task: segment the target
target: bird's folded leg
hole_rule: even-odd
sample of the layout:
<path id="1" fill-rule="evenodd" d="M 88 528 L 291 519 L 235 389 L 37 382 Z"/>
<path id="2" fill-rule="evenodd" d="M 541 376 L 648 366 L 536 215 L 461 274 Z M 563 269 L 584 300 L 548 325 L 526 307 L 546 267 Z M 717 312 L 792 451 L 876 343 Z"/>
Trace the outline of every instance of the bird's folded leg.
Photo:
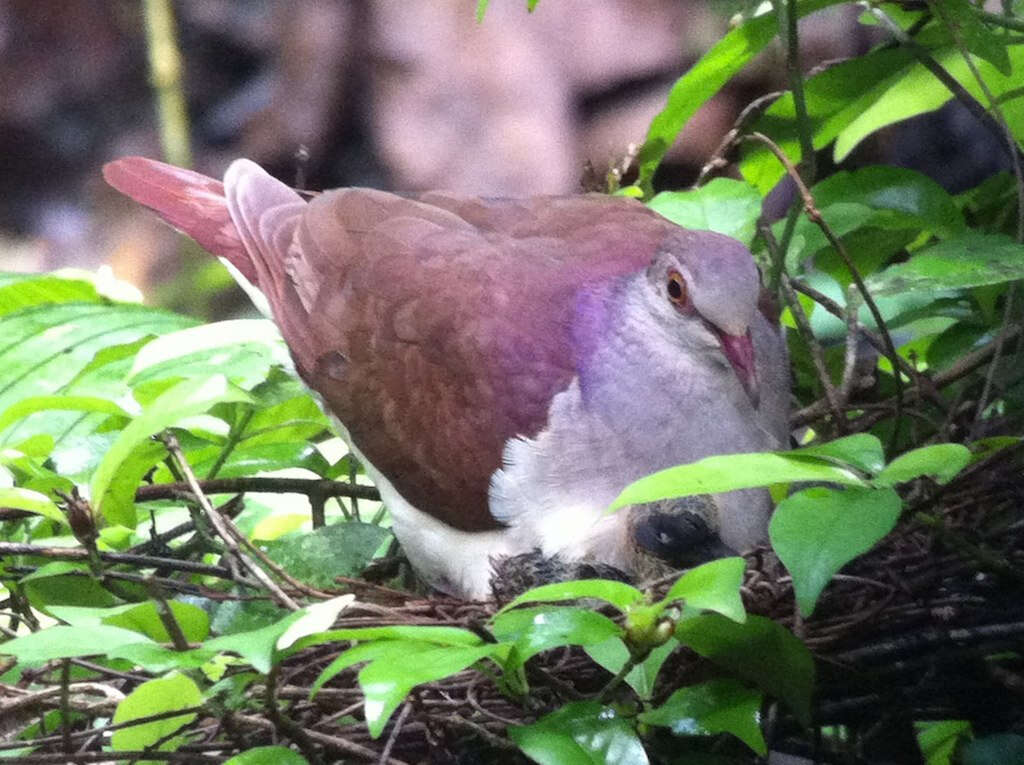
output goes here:
<path id="1" fill-rule="evenodd" d="M 714 496 L 705 494 L 669 499 L 633 506 L 627 510 L 631 539 L 635 549 L 634 578 L 640 581 L 667 573 L 673 569 L 689 568 L 714 559 L 736 554 L 734 550 L 722 542 L 718 534 L 718 520 L 719 508 Z"/>

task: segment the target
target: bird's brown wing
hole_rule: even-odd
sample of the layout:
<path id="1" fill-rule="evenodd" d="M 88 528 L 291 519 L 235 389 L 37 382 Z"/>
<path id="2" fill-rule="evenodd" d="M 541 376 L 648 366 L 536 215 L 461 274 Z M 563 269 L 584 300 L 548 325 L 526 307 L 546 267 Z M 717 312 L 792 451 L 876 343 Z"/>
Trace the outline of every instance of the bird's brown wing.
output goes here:
<path id="1" fill-rule="evenodd" d="M 545 426 L 551 397 L 565 388 L 576 373 L 579 349 L 573 345 L 571 332 L 578 291 L 647 266 L 668 225 L 639 205 L 609 198 L 560 198 L 519 201 L 483 201 L 431 194 L 418 201 L 377 192 L 353 189 L 328 193 L 311 203 L 299 224 L 289 268 L 308 305 L 319 362 L 304 374 L 346 426 L 358 447 L 410 503 L 458 528 L 473 530 L 496 526 L 486 503 L 490 476 L 499 466 L 506 441 L 516 436 L 532 437 Z"/>

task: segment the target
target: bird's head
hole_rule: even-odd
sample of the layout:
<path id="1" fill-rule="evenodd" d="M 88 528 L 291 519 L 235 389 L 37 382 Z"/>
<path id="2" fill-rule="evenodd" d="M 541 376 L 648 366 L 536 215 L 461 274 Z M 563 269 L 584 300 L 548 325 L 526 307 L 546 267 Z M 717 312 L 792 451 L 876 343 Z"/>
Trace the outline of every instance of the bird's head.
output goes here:
<path id="1" fill-rule="evenodd" d="M 645 273 L 647 306 L 659 326 L 690 354 L 731 367 L 754 406 L 758 404 L 758 385 L 750 326 L 756 312 L 761 285 L 758 270 L 748 250 L 735 239 L 710 232 L 679 230 L 668 236 Z"/>

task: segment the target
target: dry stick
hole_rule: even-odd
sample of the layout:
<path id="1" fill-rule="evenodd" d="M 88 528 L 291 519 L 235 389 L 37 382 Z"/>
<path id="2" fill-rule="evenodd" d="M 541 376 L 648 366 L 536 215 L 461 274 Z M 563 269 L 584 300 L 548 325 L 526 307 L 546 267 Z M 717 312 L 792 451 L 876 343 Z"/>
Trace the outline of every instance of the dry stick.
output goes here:
<path id="1" fill-rule="evenodd" d="M 216 566 L 189 561 L 163 557 L 99 551 L 99 559 L 107 563 L 133 565 L 138 567 L 171 569 L 191 573 L 230 579 L 230 571 L 224 567 Z M 46 547 L 25 543 L 0 542 L 0 556 L 11 555 L 26 555 L 44 557 L 59 560 L 89 560 L 89 551 L 79 548 L 55 547 Z"/>
<path id="2" fill-rule="evenodd" d="M 281 735 L 295 742 L 311 765 L 320 765 L 322 760 L 316 746 L 304 728 L 282 713 L 276 698 L 277 680 L 281 665 L 274 665 L 267 676 L 264 698 L 264 708 L 268 717 L 273 723 L 276 731 Z"/>
<path id="3" fill-rule="evenodd" d="M 216 531 L 232 554 L 268 591 L 277 602 L 290 610 L 299 610 L 300 606 L 289 596 L 240 548 L 236 534 L 232 533 L 233 523 L 216 512 L 209 500 L 203 492 L 193 472 L 187 462 L 175 436 L 166 431 L 161 438 L 178 468 L 184 476 L 200 507 L 211 525 Z"/>
<path id="4" fill-rule="evenodd" d="M 384 765 L 388 760 L 412 706 L 410 702 L 406 701 L 403 705 L 385 745 L 378 760 L 379 765 Z"/>
<path id="5" fill-rule="evenodd" d="M 800 192 L 808 218 L 817 225 L 844 262 L 853 280 L 865 301 L 882 335 L 886 350 L 886 354 L 890 359 L 894 372 L 893 378 L 897 389 L 895 419 L 891 442 L 895 444 L 899 431 L 899 425 L 902 414 L 903 383 L 900 371 L 900 360 L 893 343 L 885 321 L 861 276 L 841 241 L 822 217 L 809 190 L 790 160 L 778 145 L 767 136 L 759 132 L 752 132 L 748 138 L 759 141 L 768 147 L 783 165 Z"/>
<path id="6" fill-rule="evenodd" d="M 348 483 L 323 479 L 315 479 L 272 477 L 242 477 L 205 480 L 197 480 L 196 483 L 204 494 L 234 494 L 248 492 L 298 493 L 307 495 L 320 494 L 330 497 L 353 497 L 376 501 L 380 499 L 379 492 L 372 486 L 354 486 Z M 188 492 L 194 495 L 194 491 L 189 483 L 162 483 L 138 487 L 136 494 L 136 501 L 180 498 L 183 492 Z"/>
<path id="7" fill-rule="evenodd" d="M 783 271 L 780 280 L 780 284 L 793 317 L 811 352 L 811 358 L 823 388 L 828 406 L 832 413 L 837 431 L 841 434 L 845 434 L 846 430 L 842 408 L 846 400 L 841 398 L 832 381 L 825 362 L 823 349 L 813 333 L 809 320 L 790 283 L 788 275 Z M 848 338 L 848 345 L 854 345 L 854 338 Z"/>

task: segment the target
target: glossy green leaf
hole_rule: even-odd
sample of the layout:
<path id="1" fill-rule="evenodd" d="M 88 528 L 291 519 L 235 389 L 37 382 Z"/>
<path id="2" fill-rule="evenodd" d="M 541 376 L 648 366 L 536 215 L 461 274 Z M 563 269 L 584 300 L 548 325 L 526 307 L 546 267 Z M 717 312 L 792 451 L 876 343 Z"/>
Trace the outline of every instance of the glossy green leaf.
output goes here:
<path id="1" fill-rule="evenodd" d="M 64 514 L 49 497 L 39 492 L 24 488 L 13 487 L 11 488 L 0 488 L 0 507 L 14 508 L 37 514 L 55 521 L 65 527 L 69 524 Z"/>
<path id="2" fill-rule="evenodd" d="M 877 437 L 870 434 L 863 433 L 842 437 L 834 440 L 797 449 L 792 454 L 823 458 L 851 466 L 869 475 L 875 475 L 885 467 L 885 456 L 881 441 Z"/>
<path id="3" fill-rule="evenodd" d="M 247 389 L 256 385 L 265 379 L 272 364 L 288 365 L 287 352 L 275 326 L 269 320 L 230 320 L 190 327 L 160 336 L 141 349 L 135 358 L 130 374 L 130 383 L 134 384 L 148 380 L 175 377 L 207 377 L 219 373 L 227 374 L 232 381 Z"/>
<path id="4" fill-rule="evenodd" d="M 74 627 L 58 625 L 0 643 L 0 654 L 10 655 L 16 658 L 22 663 L 36 665 L 52 659 L 101 655 L 111 648 L 136 643 L 151 643 L 152 641 L 135 631 L 104 625 Z"/>
<path id="5" fill-rule="evenodd" d="M 931 178 L 914 170 L 885 165 L 867 167 L 852 171 L 841 171 L 816 184 L 812 190 L 816 204 L 820 210 L 837 203 L 853 203 L 861 205 L 876 213 L 873 225 L 900 227 L 911 225 L 931 231 L 941 238 L 946 238 L 965 232 L 966 226 L 963 215 L 950 194 Z"/>
<path id="6" fill-rule="evenodd" d="M 833 141 L 839 133 L 894 84 L 914 61 L 913 55 L 903 47 L 877 49 L 861 56 L 833 64 L 805 80 L 805 98 L 814 148 L 820 150 Z M 779 98 L 755 121 L 753 129 L 770 136 L 795 164 L 802 158 L 792 93 L 787 91 Z M 740 173 L 762 194 L 767 194 L 785 174 L 785 169 L 773 153 L 760 142 L 745 142 L 741 150 Z"/>
<path id="7" fill-rule="evenodd" d="M 742 584 L 745 568 L 745 560 L 741 557 L 730 557 L 712 561 L 687 571 L 668 591 L 663 602 L 668 603 L 677 600 L 684 600 L 687 606 L 698 609 L 715 611 L 735 621 L 741 622 L 745 620 L 746 614 L 739 591 Z"/>
<path id="8" fill-rule="evenodd" d="M 65 303 L 100 303 L 104 301 L 92 283 L 84 280 L 68 279 L 52 275 L 17 274 L 5 273 L 0 276 L 0 316 L 34 306 Z"/>
<path id="9" fill-rule="evenodd" d="M 135 524 L 134 487 L 119 487 L 115 482 L 115 478 L 132 456 L 150 437 L 186 417 L 204 412 L 218 402 L 247 400 L 247 394 L 230 385 L 222 374 L 211 377 L 183 380 L 162 393 L 121 431 L 95 472 L 90 487 L 93 506 L 111 522 L 132 528 Z"/>
<path id="10" fill-rule="evenodd" d="M 293 623 L 301 619 L 304 614 L 300 611 L 288 613 L 275 622 L 257 629 L 222 636 L 206 641 L 205 647 L 217 651 L 226 651 L 236 653 L 252 665 L 254 669 L 264 674 L 269 672 L 276 655 L 276 643 Z"/>
<path id="11" fill-rule="evenodd" d="M 1001 234 L 988 234 L 973 231 L 941 242 L 916 253 L 907 261 L 893 265 L 881 272 L 870 276 L 865 280 L 870 291 L 876 296 L 895 295 L 910 291 L 934 292 L 939 290 L 958 289 L 1010 282 L 1024 278 L 1024 247 Z"/>
<path id="12" fill-rule="evenodd" d="M 203 702 L 202 693 L 193 680 L 186 675 L 175 672 L 166 676 L 143 682 L 119 703 L 111 721 L 116 725 L 166 712 L 200 706 Z M 142 750 L 152 746 L 157 751 L 175 751 L 184 740 L 172 734 L 194 721 L 198 715 L 194 712 L 186 714 L 125 727 L 114 731 L 111 738 L 112 750 Z"/>
<path id="13" fill-rule="evenodd" d="M 161 674 L 174 670 L 193 670 L 201 668 L 216 656 L 216 652 L 205 648 L 199 648 L 183 651 L 179 651 L 157 643 L 135 643 L 106 649 L 105 654 L 109 659 L 124 659 L 152 674 Z"/>
<path id="14" fill-rule="evenodd" d="M 158 613 L 156 605 L 150 601 L 140 603 L 133 603 L 107 608 L 88 608 L 72 606 L 55 606 L 50 609 L 52 615 L 73 626 L 92 626 L 102 624 L 135 631 L 157 642 L 168 643 L 171 639 Z M 209 635 L 209 618 L 205 611 L 191 603 L 170 599 L 167 604 L 187 640 L 191 642 L 201 642 Z"/>
<path id="15" fill-rule="evenodd" d="M 640 714 L 638 719 L 646 724 L 669 727 L 676 735 L 714 735 L 725 732 L 736 736 L 762 757 L 767 754 L 767 748 L 760 728 L 761 709 L 763 694 L 733 679 L 718 679 L 678 689 L 658 708 Z"/>
<path id="16" fill-rule="evenodd" d="M 623 629 L 609 618 L 595 611 L 582 608 L 548 606 L 544 607 L 517 609 L 500 613 L 493 619 L 492 632 L 499 641 L 515 643 L 519 663 L 523 664 L 530 658 L 538 653 L 554 648 L 569 645 L 585 646 L 604 642 L 610 638 L 623 636 Z"/>
<path id="17" fill-rule="evenodd" d="M 371 662 L 359 672 L 358 678 L 365 697 L 365 717 L 372 737 L 379 737 L 392 714 L 416 685 L 441 679 L 460 672 L 483 658 L 496 652 L 500 647 L 493 644 L 473 646 L 442 646 L 410 655 L 399 640 L 386 644 L 392 648 L 392 652 Z"/>
<path id="18" fill-rule="evenodd" d="M 235 756 L 226 761 L 223 765 L 308 765 L 308 760 L 294 751 L 283 746 L 263 746 L 250 749 Z"/>
<path id="19" fill-rule="evenodd" d="M 329 630 L 337 618 L 338 614 L 350 606 L 356 599 L 354 594 L 347 594 L 311 604 L 300 610 L 301 617 L 289 625 L 287 629 L 277 641 L 276 646 L 279 650 L 284 650 L 300 639 L 310 635 Z"/>
<path id="20" fill-rule="evenodd" d="M 797 603 L 803 616 L 810 616 L 821 592 L 836 572 L 852 559 L 866 552 L 893 529 L 902 509 L 902 499 L 891 489 L 837 489 L 813 487 L 798 492 L 780 502 L 771 520 L 769 532 L 773 548 L 792 575 Z"/>
<path id="21" fill-rule="evenodd" d="M 709 230 L 735 238 L 749 245 L 755 235 L 757 221 L 761 214 L 761 195 L 750 184 L 727 178 L 715 178 L 701 188 L 684 191 L 662 192 L 651 198 L 648 206 L 666 218 L 686 228 L 698 230 Z"/>
<path id="22" fill-rule="evenodd" d="M 767 618 L 752 615 L 742 624 L 727 619 L 717 614 L 703 614 L 685 619 L 677 625 L 676 635 L 679 640 L 697 653 L 784 702 L 804 725 L 810 725 L 810 704 L 815 674 L 813 658 L 803 643 L 782 626 Z"/>
<path id="23" fill-rule="evenodd" d="M 916 723 L 918 745 L 927 765 L 953 765 L 955 753 L 961 743 L 971 735 L 972 729 L 970 722 L 962 720 L 940 720 Z"/>
<path id="24" fill-rule="evenodd" d="M 622 717 L 615 709 L 590 701 L 570 703 L 530 725 L 508 727 L 508 735 L 529 758 L 542 765 L 646 765 L 649 761 L 643 746 L 629 720 Z"/>
<path id="25" fill-rule="evenodd" d="M 124 380 L 131 358 L 109 351 L 118 350 L 132 354 L 152 336 L 193 324 L 194 320 L 139 305 L 73 302 L 53 305 L 38 305 L 0 316 L 0 335 L 6 339 L 0 354 L 0 413 L 24 400 L 40 396 L 92 397 L 109 401 L 121 401 L 129 390 Z M 16 444 L 31 436 L 46 434 L 54 438 L 55 446 L 52 458 L 60 474 L 85 481 L 115 436 L 97 431 L 112 416 L 106 411 L 40 409 L 11 424 L 0 433 L 0 445 Z"/>
<path id="26" fill-rule="evenodd" d="M 656 169 L 684 126 L 694 114 L 775 37 L 778 28 L 775 14 L 770 12 L 754 18 L 749 18 L 731 30 L 721 39 L 673 85 L 664 108 L 651 122 L 637 159 L 639 174 L 637 184 L 649 194 Z M 805 0 L 798 4 L 797 13 L 800 17 L 834 4 L 838 0 Z"/>
<path id="27" fill-rule="evenodd" d="M 1012 69 L 1004 36 L 997 34 L 975 14 L 975 7 L 967 0 L 942 0 L 929 4 L 941 21 L 954 30 L 957 40 L 964 45 L 970 53 L 983 59 L 996 68 L 1002 75 L 1010 76 Z"/>
<path id="28" fill-rule="evenodd" d="M 948 482 L 971 462 L 971 451 L 964 445 L 952 443 L 943 443 L 918 448 L 897 457 L 877 476 L 876 483 L 881 486 L 890 486 L 909 481 L 921 476 L 931 476 L 941 485 Z"/>
<path id="29" fill-rule="evenodd" d="M 667 642 L 652 649 L 644 660 L 636 664 L 626 675 L 624 680 L 637 694 L 642 699 L 651 699 L 659 671 L 670 654 L 680 645 L 676 638 L 670 638 Z M 630 659 L 630 651 L 620 637 L 612 637 L 602 642 L 584 646 L 584 651 L 597 663 L 613 675 L 617 675 Z"/>
<path id="30" fill-rule="evenodd" d="M 376 551 L 390 535 L 390 530 L 377 525 L 352 521 L 335 523 L 306 533 L 298 533 L 264 543 L 264 548 L 268 556 L 295 577 L 315 587 L 333 586 L 336 576 L 357 577 L 371 561 Z"/>
<path id="31" fill-rule="evenodd" d="M 88 396 L 51 395 L 53 396 L 33 396 L 22 399 L 8 407 L 0 416 L 0 433 L 12 424 L 36 412 L 57 410 L 62 411 L 95 412 L 116 416 L 130 417 L 129 413 L 113 401 L 97 397 Z"/>
<path id="32" fill-rule="evenodd" d="M 871 103 L 864 106 L 854 120 L 838 134 L 834 151 L 835 162 L 841 162 L 867 136 L 886 126 L 939 108 L 953 98 L 952 93 L 919 63 L 914 62 Z M 1020 72 L 1024 70 L 1024 45 L 1013 45 L 1006 49 L 1013 70 L 1005 76 L 985 60 L 975 62 L 991 94 L 997 99 L 1020 86 Z M 933 51 L 933 58 L 981 103 L 987 103 L 987 97 L 982 92 L 961 53 L 953 47 Z M 1024 122 L 1019 121 L 1022 99 L 1010 100 L 1000 105 L 1018 140 L 1023 139 Z"/>
<path id="33" fill-rule="evenodd" d="M 431 625 L 392 625 L 388 626 L 351 628 L 327 631 L 308 638 L 304 638 L 295 644 L 295 649 L 301 649 L 311 645 L 344 640 L 365 641 L 395 641 L 402 642 L 411 641 L 427 643 L 437 646 L 479 646 L 482 642 L 481 637 L 474 632 L 463 628 Z"/>
<path id="34" fill-rule="evenodd" d="M 643 592 L 625 583 L 612 580 L 598 579 L 589 579 L 554 583 L 533 588 L 523 593 L 504 606 L 499 613 L 507 611 L 524 603 L 539 602 L 555 602 L 585 598 L 593 598 L 605 601 L 622 611 L 643 598 Z"/>
<path id="35" fill-rule="evenodd" d="M 611 505 L 612 510 L 628 505 L 647 503 L 669 498 L 697 494 L 715 493 L 796 481 L 825 481 L 854 486 L 867 486 L 866 482 L 852 471 L 815 458 L 801 457 L 797 453 L 758 453 L 723 455 L 708 457 L 693 463 L 667 469 L 638 480 L 627 487 Z"/>

